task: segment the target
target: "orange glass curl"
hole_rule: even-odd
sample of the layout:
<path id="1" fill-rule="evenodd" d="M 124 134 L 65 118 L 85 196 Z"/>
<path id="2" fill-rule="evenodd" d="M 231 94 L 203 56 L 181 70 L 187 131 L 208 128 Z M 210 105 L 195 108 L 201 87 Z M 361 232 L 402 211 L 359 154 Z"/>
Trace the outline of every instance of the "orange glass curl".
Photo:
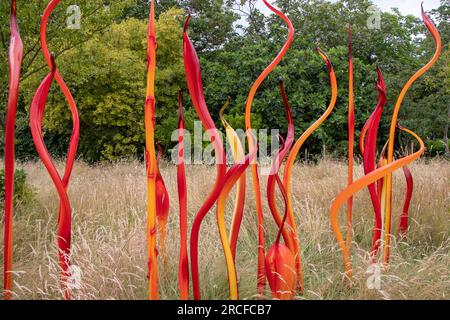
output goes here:
<path id="1" fill-rule="evenodd" d="M 289 30 L 287 39 L 278 55 L 261 74 L 257 79 L 252 86 L 247 99 L 245 110 L 245 126 L 247 138 L 247 142 L 249 147 L 249 153 L 254 152 L 255 148 L 256 148 L 253 135 L 251 121 L 251 110 L 256 92 L 262 83 L 267 77 L 276 67 L 287 53 L 293 41 L 295 32 L 292 24 L 288 17 L 268 3 L 266 0 L 263 0 L 264 4 L 273 12 L 281 18 L 286 24 Z M 265 287 L 265 252 L 264 229 L 264 221 L 260 185 L 257 162 L 253 161 L 251 165 L 254 192 L 255 196 L 258 225 L 258 256 L 257 279 L 257 291 L 261 298 L 264 295 Z"/>
<path id="2" fill-rule="evenodd" d="M 147 47 L 147 83 L 145 107 L 145 112 L 146 166 L 147 188 L 147 251 L 148 257 L 147 261 L 149 285 L 148 292 L 148 296 L 150 300 L 155 300 L 159 299 L 158 284 L 157 241 L 156 236 L 157 232 L 156 227 L 157 214 L 156 193 L 157 168 L 154 135 L 155 129 L 155 108 L 156 104 L 155 97 L 156 54 L 157 43 L 156 40 L 155 14 L 155 7 L 154 0 L 151 0 L 150 7 L 148 32 Z"/>
<path id="3" fill-rule="evenodd" d="M 297 288 L 302 291 L 304 287 L 300 250 L 300 246 L 298 238 L 297 226 L 295 220 L 292 204 L 291 181 L 292 171 L 295 160 L 300 150 L 304 143 L 319 126 L 326 120 L 333 110 L 337 100 L 338 90 L 336 76 L 331 63 L 325 52 L 318 48 L 317 50 L 321 57 L 325 62 L 329 73 L 331 86 L 331 100 L 329 105 L 324 114 L 306 130 L 296 142 L 292 148 L 286 161 L 283 179 L 283 185 L 286 191 L 287 197 L 288 223 L 294 240 L 295 248 L 294 254 L 295 254 L 297 278 Z"/>
<path id="4" fill-rule="evenodd" d="M 393 113 L 391 122 L 387 152 L 387 165 L 393 163 L 394 159 L 394 139 L 396 131 L 396 126 L 398 119 L 398 115 L 405 96 L 409 89 L 415 81 L 433 66 L 439 57 L 442 49 L 442 42 L 438 30 L 429 17 L 424 11 L 422 2 L 422 18 L 427 28 L 432 35 L 436 45 L 436 49 L 434 54 L 430 61 L 409 79 L 403 88 L 396 102 Z M 384 225 L 385 247 L 383 259 L 386 264 L 389 262 L 390 248 L 391 220 L 392 186 L 392 176 L 389 172 L 385 178 L 387 183 L 385 221 Z"/>
<path id="5" fill-rule="evenodd" d="M 338 221 L 339 208 L 352 196 L 359 191 L 364 188 L 390 173 L 410 163 L 418 158 L 423 154 L 425 147 L 423 142 L 418 135 L 408 129 L 398 126 L 401 130 L 413 136 L 418 141 L 420 146 L 419 150 L 412 154 L 400 159 L 396 160 L 381 167 L 359 179 L 342 191 L 333 201 L 330 210 L 330 222 L 343 256 L 345 268 L 345 272 L 348 278 L 352 279 L 352 271 L 349 251 L 341 232 Z"/>
<path id="6" fill-rule="evenodd" d="M 348 29 L 348 49 L 349 53 L 348 58 L 348 68 L 349 66 L 348 75 L 349 82 L 348 121 L 348 180 L 347 185 L 351 185 L 353 182 L 354 158 L 354 134 L 355 128 L 354 95 L 354 65 L 353 61 L 352 38 L 352 31 L 350 23 Z M 352 222 L 353 199 L 352 197 L 348 199 L 347 206 L 347 230 L 346 245 L 350 248 L 351 244 Z"/>

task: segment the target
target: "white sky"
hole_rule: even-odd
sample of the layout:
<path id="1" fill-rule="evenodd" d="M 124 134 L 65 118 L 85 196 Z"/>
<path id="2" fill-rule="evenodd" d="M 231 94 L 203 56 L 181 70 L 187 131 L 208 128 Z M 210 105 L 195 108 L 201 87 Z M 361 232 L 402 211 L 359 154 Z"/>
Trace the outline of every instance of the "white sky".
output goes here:
<path id="1" fill-rule="evenodd" d="M 372 2 L 378 6 L 382 11 L 391 11 L 391 8 L 398 8 L 403 15 L 411 14 L 420 17 L 421 15 L 421 9 L 420 5 L 422 1 L 424 2 L 424 8 L 427 12 L 440 6 L 440 0 L 379 0 L 372 0 Z M 269 13 L 270 12 L 265 6 L 261 0 L 259 8 L 265 13 Z M 336 2 L 336 0 L 329 0 L 332 2 Z"/>

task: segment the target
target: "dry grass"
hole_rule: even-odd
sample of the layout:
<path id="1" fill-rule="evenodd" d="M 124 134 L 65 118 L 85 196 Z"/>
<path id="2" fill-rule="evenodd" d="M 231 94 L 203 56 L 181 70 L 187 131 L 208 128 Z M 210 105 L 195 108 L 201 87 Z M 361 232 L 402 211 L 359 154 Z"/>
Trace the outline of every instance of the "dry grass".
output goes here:
<path id="1" fill-rule="evenodd" d="M 304 165 L 296 167 L 293 177 L 294 204 L 300 231 L 306 291 L 299 299 L 448 299 L 450 292 L 449 272 L 450 164 L 444 161 L 414 164 L 411 168 L 415 179 L 415 188 L 410 211 L 410 231 L 407 239 L 394 239 L 390 269 L 382 271 L 380 290 L 367 288 L 368 251 L 371 239 L 372 217 L 371 205 L 366 191 L 360 192 L 355 200 L 354 211 L 355 222 L 352 258 L 355 276 L 353 288 L 349 290 L 343 281 L 343 262 L 329 224 L 329 209 L 331 201 L 346 183 L 346 164 L 324 159 L 317 165 Z M 79 161 L 75 167 L 69 193 L 73 209 L 73 252 L 72 263 L 82 270 L 81 288 L 73 291 L 74 299 L 147 299 L 146 267 L 145 208 L 146 201 L 143 164 L 136 162 L 127 162 L 91 167 Z M 19 206 L 14 218 L 14 246 L 15 270 L 14 295 L 16 299 L 62 299 L 58 283 L 55 236 L 58 199 L 49 178 L 41 163 L 27 163 L 18 166 L 26 170 L 29 181 L 36 191 L 37 202 L 31 206 Z M 224 259 L 218 235 L 214 212 L 210 212 L 202 227 L 200 242 L 200 258 L 202 294 L 206 299 L 226 299 L 228 295 Z M 238 245 L 237 264 L 241 299 L 254 299 L 256 290 L 256 217 L 249 178 L 246 211 Z M 178 208 L 175 166 L 163 165 L 162 170 L 171 198 L 171 205 L 167 249 L 167 269 L 161 270 L 160 291 L 162 300 L 178 298 L 177 281 L 178 237 Z M 215 167 L 199 166 L 188 166 L 187 171 L 189 198 L 189 213 L 191 221 L 210 190 L 215 174 Z M 397 188 L 394 195 L 395 230 L 405 190 L 404 177 L 396 173 L 394 182 Z M 267 245 L 274 241 L 276 230 L 266 206 Z M 229 202 L 228 213 L 233 209 Z M 356 174 L 362 175 L 359 167 Z"/>

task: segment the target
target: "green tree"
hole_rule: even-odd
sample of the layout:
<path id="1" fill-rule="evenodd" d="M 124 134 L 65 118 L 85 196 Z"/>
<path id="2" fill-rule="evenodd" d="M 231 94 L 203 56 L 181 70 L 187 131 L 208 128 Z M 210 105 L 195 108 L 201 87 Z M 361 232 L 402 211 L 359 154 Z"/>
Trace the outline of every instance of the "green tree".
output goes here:
<path id="1" fill-rule="evenodd" d="M 126 8 L 121 19 L 135 18 L 137 19 L 144 20 L 148 19 L 149 15 L 149 0 L 136 0 L 135 4 Z M 157 17 L 162 13 L 174 7 L 179 6 L 180 0 L 160 0 L 155 2 L 155 12 Z"/>
<path id="2" fill-rule="evenodd" d="M 381 122 L 379 144 L 384 143 L 387 136 L 392 108 L 403 85 L 433 54 L 434 44 L 422 22 L 414 16 L 404 16 L 397 11 L 381 14 L 381 30 L 368 28 L 370 0 L 340 0 L 333 2 L 322 0 L 280 0 L 275 2 L 291 19 L 297 31 L 293 45 L 279 66 L 262 85 L 256 96 L 252 111 L 253 124 L 257 128 L 285 129 L 286 123 L 277 84 L 278 77 L 284 80 L 293 110 L 297 137 L 322 114 L 330 98 L 329 78 L 323 62 L 313 49 L 318 45 L 328 53 L 336 72 L 339 88 L 338 102 L 332 115 L 304 145 L 309 154 L 320 155 L 325 144 L 328 152 L 338 156 L 346 154 L 347 124 L 347 23 L 352 24 L 355 70 L 356 136 L 376 104 L 377 94 L 374 85 L 376 64 L 382 69 L 388 87 L 388 102 Z M 106 15 L 103 1 L 77 1 L 82 6 L 98 6 L 99 11 L 83 22 L 86 29 L 68 31 L 64 29 L 65 6 L 56 12 L 50 26 L 53 36 L 50 45 L 57 53 L 62 50 L 56 62 L 72 91 L 80 109 L 82 127 L 80 152 L 88 161 L 111 160 L 125 156 L 141 156 L 144 143 L 143 128 L 143 99 L 145 95 L 146 41 L 148 14 L 148 0 L 119 0 L 111 2 L 110 12 Z M 286 27 L 276 15 L 264 15 L 258 9 L 256 0 L 157 0 L 158 30 L 158 66 L 156 84 L 157 106 L 157 137 L 168 149 L 172 146 L 171 135 L 177 124 L 177 90 L 183 89 L 188 129 L 197 118 L 187 94 L 182 56 L 182 25 L 188 12 L 193 14 L 189 32 L 199 53 L 207 104 L 219 128 L 218 111 L 229 96 L 233 99 L 225 117 L 236 128 L 244 128 L 244 106 L 251 84 L 276 55 L 286 37 Z M 448 0 L 442 0 L 439 8 L 430 12 L 440 31 L 444 45 L 441 59 L 426 75 L 416 82 L 406 97 L 399 116 L 401 122 L 431 142 L 448 136 L 449 81 L 448 58 Z M 26 62 L 37 53 L 29 68 L 25 66 L 18 120 L 18 154 L 34 149 L 28 130 L 27 110 L 32 96 L 47 69 L 36 47 L 26 58 Z M 70 129 L 70 113 L 56 85 L 50 94 L 45 120 L 45 138 L 51 152 L 57 155 L 65 155 Z M 43 3 L 36 4 L 22 1 L 21 23 L 24 27 L 27 47 L 37 42 L 38 13 L 43 11 Z M 6 87 L 7 66 L 0 63 L 0 87 Z M 0 24 L 0 41 L 8 41 L 7 24 Z M 2 1 L 0 13 L 2 20 L 7 18 L 7 5 Z M 7 47 L 3 42 L 0 53 L 5 57 Z M 5 91 L 1 91 L 0 99 L 5 99 Z"/>
<path id="3" fill-rule="evenodd" d="M 239 19 L 239 14 L 233 11 L 231 5 L 233 1 L 229 0 L 163 0 L 156 3 L 156 8 L 157 14 L 167 11 L 170 7 L 176 7 L 184 10 L 185 16 L 189 14 L 192 16 L 190 27 L 191 33 L 191 38 L 195 45 L 198 51 L 212 51 L 221 47 L 236 35 L 233 24 Z M 131 7 L 125 11 L 124 17 L 134 17 L 140 19 L 148 19 L 148 0 L 137 0 L 136 5 Z"/>
<path id="4" fill-rule="evenodd" d="M 67 18 L 73 13 L 67 12 L 68 6 L 76 4 L 71 0 L 62 0 L 52 14 L 48 28 L 47 38 L 50 49 L 57 58 L 66 54 L 108 28 L 122 13 L 125 8 L 134 4 L 136 0 L 115 0 L 110 3 L 103 0 L 83 0 L 75 1 L 81 12 L 81 29 L 67 29 Z M 48 1 L 32 0 L 17 0 L 18 19 L 21 37 L 24 43 L 24 57 L 22 66 L 21 87 L 27 87 L 29 78 L 48 69 L 41 54 L 39 42 L 39 34 L 40 20 Z M 3 137 L 8 91 L 8 62 L 10 1 L 4 0 L 0 2 L 0 89 L 0 136 Z M 31 101 L 20 96 L 19 100 L 17 125 L 18 123 L 17 135 L 18 140 L 29 140 L 27 114 L 27 110 Z M 1 137 L 0 150 L 1 155 L 3 138 Z"/>
<path id="5" fill-rule="evenodd" d="M 89 161 L 104 160 L 112 160 L 126 156 L 137 156 L 142 154 L 144 142 L 144 128 L 143 124 L 146 70 L 147 22 L 131 18 L 114 25 L 57 60 L 62 73 L 66 75 L 76 100 L 80 115 L 81 131 L 79 154 Z M 184 78 L 183 73 L 181 40 L 182 34 L 182 12 L 176 9 L 172 9 L 160 15 L 157 22 L 158 60 L 156 85 L 157 89 L 158 129 L 157 138 L 166 142 L 170 137 L 170 132 L 176 128 L 177 110 L 176 98 L 178 90 L 183 84 Z M 66 136 L 70 135 L 70 113 L 63 95 L 52 88 L 44 121 L 47 132 Z M 39 74 L 31 81 L 26 94 L 28 100 L 43 75 Z"/>

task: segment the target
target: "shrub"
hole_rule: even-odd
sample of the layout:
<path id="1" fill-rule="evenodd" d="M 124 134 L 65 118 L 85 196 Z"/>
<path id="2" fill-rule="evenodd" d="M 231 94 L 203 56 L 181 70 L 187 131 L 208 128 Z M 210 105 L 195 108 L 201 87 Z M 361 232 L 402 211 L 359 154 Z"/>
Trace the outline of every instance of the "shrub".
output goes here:
<path id="1" fill-rule="evenodd" d="M 430 140 L 426 142 L 427 151 L 428 155 L 433 157 L 436 156 L 443 156 L 445 153 L 445 142 L 442 140 Z"/>
<path id="2" fill-rule="evenodd" d="M 14 188 L 15 186 L 14 199 L 15 203 L 30 203 L 34 198 L 34 192 L 31 186 L 27 182 L 27 176 L 26 172 L 22 169 L 17 169 L 15 172 L 15 178 L 14 176 L 15 183 Z M 3 169 L 0 172 L 0 207 L 2 208 L 4 207 L 5 193 L 5 173 Z"/>

